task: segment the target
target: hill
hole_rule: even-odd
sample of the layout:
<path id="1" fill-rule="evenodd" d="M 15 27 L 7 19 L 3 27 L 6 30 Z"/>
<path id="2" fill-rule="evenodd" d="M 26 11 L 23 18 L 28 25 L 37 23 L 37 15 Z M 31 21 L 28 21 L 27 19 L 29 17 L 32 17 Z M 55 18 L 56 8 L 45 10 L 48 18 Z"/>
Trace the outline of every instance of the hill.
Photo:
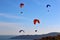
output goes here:
<path id="1" fill-rule="evenodd" d="M 36 39 L 49 36 L 55 36 L 60 35 L 60 33 L 56 32 L 53 32 L 51 33 L 39 35 L 21 35 L 10 38 L 12 39 Z"/>

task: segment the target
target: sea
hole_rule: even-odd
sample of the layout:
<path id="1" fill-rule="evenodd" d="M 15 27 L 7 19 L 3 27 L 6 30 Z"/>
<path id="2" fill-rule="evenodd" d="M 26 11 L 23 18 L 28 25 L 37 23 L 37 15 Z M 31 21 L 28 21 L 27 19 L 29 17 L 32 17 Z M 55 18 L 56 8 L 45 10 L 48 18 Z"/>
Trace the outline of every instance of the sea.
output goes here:
<path id="1" fill-rule="evenodd" d="M 0 40 L 34 40 L 32 39 L 12 39 L 10 38 L 15 36 L 8 35 L 0 35 Z"/>

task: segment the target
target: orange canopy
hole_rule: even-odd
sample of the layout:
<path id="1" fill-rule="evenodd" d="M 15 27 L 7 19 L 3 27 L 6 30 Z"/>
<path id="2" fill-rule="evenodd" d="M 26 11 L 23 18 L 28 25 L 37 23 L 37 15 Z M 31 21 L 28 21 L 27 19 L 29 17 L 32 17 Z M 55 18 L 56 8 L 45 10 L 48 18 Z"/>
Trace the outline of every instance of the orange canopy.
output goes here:
<path id="1" fill-rule="evenodd" d="M 36 26 L 36 23 L 40 23 L 41 22 L 37 19 L 33 19 L 35 20 L 33 21 Z"/>

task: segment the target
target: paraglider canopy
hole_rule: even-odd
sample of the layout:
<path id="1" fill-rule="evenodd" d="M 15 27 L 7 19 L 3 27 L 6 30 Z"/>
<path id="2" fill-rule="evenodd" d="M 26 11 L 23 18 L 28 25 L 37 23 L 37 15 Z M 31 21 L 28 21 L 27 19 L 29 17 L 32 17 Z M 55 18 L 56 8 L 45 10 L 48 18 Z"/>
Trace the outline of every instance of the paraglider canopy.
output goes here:
<path id="1" fill-rule="evenodd" d="M 37 19 L 36 20 L 35 18 L 33 22 L 35 26 L 37 24 L 35 23 L 39 23 L 41 22 Z"/>
<path id="2" fill-rule="evenodd" d="M 24 3 L 21 3 L 20 6 L 22 9 L 24 7 Z"/>
<path id="3" fill-rule="evenodd" d="M 49 4 L 46 5 L 47 9 L 48 8 L 52 6 Z M 49 13 L 49 8 L 48 11 Z"/>
<path id="4" fill-rule="evenodd" d="M 24 32 L 24 30 L 20 30 L 19 33 Z"/>
<path id="5" fill-rule="evenodd" d="M 46 5 L 47 8 L 52 6 L 49 4 Z"/>

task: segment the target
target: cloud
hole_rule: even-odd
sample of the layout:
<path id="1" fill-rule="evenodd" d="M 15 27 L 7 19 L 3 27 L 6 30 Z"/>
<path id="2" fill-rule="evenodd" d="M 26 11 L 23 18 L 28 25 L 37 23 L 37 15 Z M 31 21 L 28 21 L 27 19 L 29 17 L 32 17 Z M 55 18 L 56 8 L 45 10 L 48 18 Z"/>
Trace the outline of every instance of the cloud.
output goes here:
<path id="1" fill-rule="evenodd" d="M 6 22 L 0 22 L 0 28 L 7 28 L 18 29 L 23 29 L 24 27 L 22 26 L 27 26 L 27 24 L 23 23 L 18 23 Z"/>
<path id="2" fill-rule="evenodd" d="M 22 23 L 9 23 L 9 22 L 0 22 L 0 35 L 22 35 L 22 34 L 35 34 L 30 30 L 30 28 L 28 28 L 29 26 L 27 27 L 28 26 Z M 25 31 L 25 33 L 19 33 L 19 30 L 23 29 Z M 26 26 L 28 29 L 26 29 Z M 23 26 L 24 25 L 24 27 Z"/>
<path id="3" fill-rule="evenodd" d="M 0 13 L 0 16 L 8 18 L 20 19 L 29 20 L 29 18 L 23 16 L 13 15 L 4 13 L 6 14 L 2 13 Z"/>
<path id="4" fill-rule="evenodd" d="M 0 28 L 2 26 L 3 27 L 7 27 L 5 26 L 10 27 L 17 27 L 18 23 L 12 23 L 4 22 L 0 22 Z"/>
<path id="5" fill-rule="evenodd" d="M 16 30 L 21 29 L 24 28 L 21 26 L 25 24 L 21 23 L 14 23 L 4 22 L 0 22 L 0 30 L 4 29 L 3 30 L 5 29 L 10 30 L 15 30 L 18 29 Z"/>
<path id="6" fill-rule="evenodd" d="M 19 30 L 24 28 L 21 26 L 25 24 L 21 23 L 12 23 L 4 22 L 0 22 L 0 35 L 19 35 Z"/>

